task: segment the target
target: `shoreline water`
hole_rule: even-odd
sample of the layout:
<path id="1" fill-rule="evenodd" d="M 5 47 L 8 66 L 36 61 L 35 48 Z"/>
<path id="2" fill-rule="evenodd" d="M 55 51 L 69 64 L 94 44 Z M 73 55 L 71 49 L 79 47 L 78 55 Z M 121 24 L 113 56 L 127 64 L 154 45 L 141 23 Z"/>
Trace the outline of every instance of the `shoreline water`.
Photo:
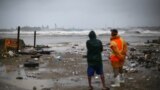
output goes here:
<path id="1" fill-rule="evenodd" d="M 86 44 L 84 43 L 89 39 L 88 36 L 89 35 L 37 35 L 37 40 L 36 44 L 39 45 L 49 45 L 54 46 L 55 44 L 66 43 L 82 43 Z M 148 41 L 146 40 L 151 40 L 156 39 L 160 37 L 158 33 L 154 33 L 156 34 L 120 34 L 120 36 L 122 36 L 127 42 L 132 44 L 133 43 L 142 43 Z M 20 35 L 20 39 L 23 39 L 26 45 L 33 45 L 34 39 L 34 38 L 33 34 L 25 35 L 21 34 L 23 35 Z M 101 41 L 105 43 L 104 44 L 109 42 L 110 36 L 111 35 L 97 35 L 97 38 L 101 40 L 103 40 Z M 0 37 L 3 38 L 17 38 L 17 35 L 15 34 L 0 34 Z"/>

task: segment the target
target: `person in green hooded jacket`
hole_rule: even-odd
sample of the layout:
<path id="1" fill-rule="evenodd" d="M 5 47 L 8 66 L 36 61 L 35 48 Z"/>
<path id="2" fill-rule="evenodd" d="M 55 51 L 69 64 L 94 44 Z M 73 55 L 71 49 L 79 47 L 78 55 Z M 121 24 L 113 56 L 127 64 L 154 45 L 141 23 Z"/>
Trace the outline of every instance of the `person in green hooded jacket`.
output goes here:
<path id="1" fill-rule="evenodd" d="M 87 70 L 88 80 L 89 86 L 89 90 L 93 90 L 93 88 L 91 84 L 91 80 L 94 75 L 95 71 L 98 76 L 99 74 L 101 79 L 102 85 L 102 89 L 105 90 L 109 90 L 109 88 L 107 88 L 105 84 L 105 80 L 103 72 L 103 69 L 102 58 L 101 54 L 103 50 L 103 46 L 101 41 L 97 39 L 96 40 L 96 35 L 94 31 L 90 31 L 89 35 L 88 35 L 90 39 L 91 40 L 87 40 L 86 44 L 87 50 L 87 60 L 88 66 Z"/>

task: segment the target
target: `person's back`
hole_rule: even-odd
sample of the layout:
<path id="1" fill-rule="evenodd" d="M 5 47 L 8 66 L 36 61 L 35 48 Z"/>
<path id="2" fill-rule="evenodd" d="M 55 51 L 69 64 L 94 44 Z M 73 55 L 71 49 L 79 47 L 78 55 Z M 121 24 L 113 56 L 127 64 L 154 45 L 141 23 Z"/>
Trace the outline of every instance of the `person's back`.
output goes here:
<path id="1" fill-rule="evenodd" d="M 91 39 L 86 42 L 87 52 L 87 61 L 88 65 L 87 72 L 88 76 L 89 90 L 92 90 L 93 88 L 91 84 L 91 80 L 92 76 L 94 76 L 95 71 L 96 73 L 96 74 L 100 75 L 102 83 L 103 88 L 101 89 L 105 90 L 109 90 L 110 89 L 105 86 L 105 81 L 103 73 L 103 69 L 102 60 L 101 53 L 103 50 L 102 42 L 100 40 L 96 39 L 96 35 L 94 31 L 91 31 L 89 34 L 89 38 Z"/>
<path id="2" fill-rule="evenodd" d="M 91 36 L 90 41 L 89 39 L 87 42 L 87 50 L 88 48 L 87 54 L 87 58 L 88 64 L 92 66 L 93 65 L 102 65 L 102 60 L 101 53 L 103 49 L 101 41 L 97 39 L 94 37 L 93 38 L 91 37 L 92 35 L 95 35 L 93 33 L 89 34 L 91 35 L 90 38 Z"/>

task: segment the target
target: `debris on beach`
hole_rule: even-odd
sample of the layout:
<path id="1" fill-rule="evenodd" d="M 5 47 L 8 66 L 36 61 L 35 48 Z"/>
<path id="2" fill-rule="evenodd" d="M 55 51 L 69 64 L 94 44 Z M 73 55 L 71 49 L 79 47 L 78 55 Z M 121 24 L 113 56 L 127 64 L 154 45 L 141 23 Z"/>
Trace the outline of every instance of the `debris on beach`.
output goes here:
<path id="1" fill-rule="evenodd" d="M 7 58 L 13 57 L 17 57 L 18 55 L 17 54 L 17 39 L 15 38 L 4 38 L 0 39 L 0 49 L 1 47 L 0 54 L 1 54 L 0 57 Z M 23 40 L 21 38 L 19 41 L 19 50 L 18 51 L 20 51 L 25 48 L 25 44 Z"/>
<path id="2" fill-rule="evenodd" d="M 10 50 L 9 51 L 8 53 L 10 57 L 13 57 L 14 56 L 14 52 Z"/>
<path id="3" fill-rule="evenodd" d="M 37 87 L 35 86 L 33 86 L 33 90 L 37 90 Z"/>
<path id="4" fill-rule="evenodd" d="M 61 56 L 57 56 L 55 57 L 57 61 L 63 60 L 62 59 L 62 57 Z"/>
<path id="5" fill-rule="evenodd" d="M 46 51 L 40 50 L 42 51 L 38 51 L 38 53 L 43 54 L 51 54 L 51 51 Z"/>
<path id="6" fill-rule="evenodd" d="M 40 56 L 38 55 L 36 54 L 45 54 L 49 55 L 53 52 L 55 52 L 48 47 L 49 48 L 42 48 L 38 49 L 31 47 L 28 48 L 25 48 L 20 52 L 17 54 L 26 55 L 33 55 L 33 57 L 37 55 L 38 58 Z"/>
<path id="7" fill-rule="evenodd" d="M 25 48 L 22 50 L 20 51 L 22 52 L 18 52 L 18 54 L 25 55 L 36 55 L 37 54 L 36 50 L 32 47 L 30 48 Z"/>
<path id="8" fill-rule="evenodd" d="M 136 50 L 134 47 L 130 48 L 128 59 L 131 63 L 130 62 L 130 66 L 134 68 L 135 67 L 141 66 L 142 67 L 146 67 L 144 68 L 148 69 L 152 68 L 157 67 L 157 70 L 160 70 L 158 69 L 159 67 L 159 63 L 157 62 L 160 62 L 159 53 L 160 49 L 160 45 L 156 45 L 159 44 L 160 38 L 155 42 L 157 43 L 147 43 L 146 45 L 142 45 L 136 46 Z"/>
<path id="9" fill-rule="evenodd" d="M 24 63 L 24 67 L 33 68 L 39 67 L 39 63 L 38 62 L 34 62 L 33 60 L 31 61 L 27 61 Z"/>
<path id="10" fill-rule="evenodd" d="M 21 80 L 24 78 L 19 76 L 17 77 L 15 78 Z"/>
<path id="11" fill-rule="evenodd" d="M 80 44 L 73 44 L 67 49 L 63 52 L 59 52 L 51 50 L 50 47 L 45 46 L 41 46 L 37 49 L 32 47 L 27 47 L 19 52 L 19 57 L 13 58 L 14 59 L 9 59 L 10 61 L 8 62 L 16 62 L 15 66 L 19 66 L 16 68 L 21 69 L 25 70 L 25 76 L 21 74 L 21 75 L 16 76 L 13 78 L 19 80 L 19 82 L 27 80 L 29 81 L 30 80 L 37 83 L 36 80 L 38 81 L 51 79 L 54 82 L 54 81 L 59 83 L 58 84 L 64 83 L 64 88 L 68 86 L 73 85 L 75 88 L 74 84 L 78 83 L 78 85 L 82 85 L 87 83 L 86 72 L 87 64 L 86 57 L 86 51 L 85 47 Z M 159 57 L 160 47 L 156 44 L 152 44 L 151 46 L 147 44 L 148 45 L 136 45 L 134 46 L 130 45 L 129 48 L 129 52 L 126 61 L 128 62 L 124 65 L 123 69 L 125 73 L 126 77 L 125 78 L 127 82 L 125 87 L 121 87 L 122 89 L 131 86 L 135 87 L 134 86 L 133 82 L 138 82 L 139 77 L 137 76 L 141 75 L 145 81 L 152 81 L 152 78 L 146 76 L 148 75 L 146 75 L 141 74 L 144 72 L 149 73 L 147 72 L 153 70 L 160 71 L 160 62 L 159 64 L 160 59 Z M 107 80 L 107 84 L 107 85 L 111 83 L 108 81 L 112 81 L 113 79 L 110 68 L 110 65 L 108 57 L 110 51 L 109 50 L 107 46 L 106 45 L 102 53 L 102 58 L 104 61 L 104 66 L 105 72 L 104 70 Z M 41 88 L 40 90 L 50 90 L 54 87 L 54 83 L 50 88 L 50 86 L 46 87 L 48 85 L 44 84 L 39 84 L 42 86 L 38 87 L 38 85 L 31 86 L 31 89 L 35 90 L 39 90 L 39 88 Z M 99 77 L 95 75 L 93 80 L 94 84 L 96 83 L 100 84 Z M 83 88 L 82 90 L 86 89 L 87 88 Z M 61 90 L 62 87 L 59 87 L 60 89 Z M 152 68 L 156 68 L 157 69 L 152 69 Z M 143 69 L 145 70 L 147 71 L 143 71 Z M 72 89 L 68 89 L 66 90 L 70 90 Z M 11 55 L 12 57 L 12 52 Z M 159 76 L 154 76 L 157 77 Z"/>
<path id="12" fill-rule="evenodd" d="M 50 46 L 46 45 L 37 45 L 36 48 L 38 50 L 45 48 L 50 48 Z"/>
<path id="13" fill-rule="evenodd" d="M 158 39 L 154 39 L 151 41 L 147 40 L 146 44 L 147 42 L 147 44 L 151 43 L 160 44 L 160 36 Z"/>
<path id="14" fill-rule="evenodd" d="M 49 55 L 53 52 L 55 51 L 48 49 L 50 48 L 43 48 L 39 50 L 37 50 L 37 53 L 41 54 L 45 54 Z"/>
<path id="15" fill-rule="evenodd" d="M 39 58 L 43 55 L 39 54 L 35 54 L 37 55 L 31 55 L 31 58 Z"/>

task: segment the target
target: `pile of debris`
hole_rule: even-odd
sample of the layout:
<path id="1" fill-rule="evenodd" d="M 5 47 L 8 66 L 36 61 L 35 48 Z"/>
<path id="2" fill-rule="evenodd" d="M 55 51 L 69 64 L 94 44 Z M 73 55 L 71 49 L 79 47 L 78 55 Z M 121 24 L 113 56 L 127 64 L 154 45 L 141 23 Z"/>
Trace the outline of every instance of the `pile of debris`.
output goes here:
<path id="1" fill-rule="evenodd" d="M 16 54 L 15 54 L 17 50 L 17 39 L 13 38 L 4 38 L 0 39 L 0 49 L 1 47 L 0 53 L 0 57 L 4 57 L 3 58 L 16 56 Z M 19 50 L 23 49 L 24 47 L 25 49 L 25 44 L 23 40 L 21 38 L 19 41 Z"/>
<path id="2" fill-rule="evenodd" d="M 156 67 L 158 70 L 159 72 L 160 70 L 160 56 L 159 58 L 160 52 L 160 48 L 159 44 L 158 47 L 155 43 L 155 45 L 153 44 L 148 46 L 141 45 L 143 46 L 136 46 L 134 49 L 133 47 L 129 49 L 129 53 L 128 60 L 132 63 L 129 65 L 134 66 L 139 66 L 144 67 L 148 69 L 154 67 L 152 68 Z"/>
<path id="3" fill-rule="evenodd" d="M 146 44 L 147 42 L 147 44 L 150 43 L 160 44 L 160 37 L 157 39 L 155 39 L 151 41 L 147 40 Z"/>

